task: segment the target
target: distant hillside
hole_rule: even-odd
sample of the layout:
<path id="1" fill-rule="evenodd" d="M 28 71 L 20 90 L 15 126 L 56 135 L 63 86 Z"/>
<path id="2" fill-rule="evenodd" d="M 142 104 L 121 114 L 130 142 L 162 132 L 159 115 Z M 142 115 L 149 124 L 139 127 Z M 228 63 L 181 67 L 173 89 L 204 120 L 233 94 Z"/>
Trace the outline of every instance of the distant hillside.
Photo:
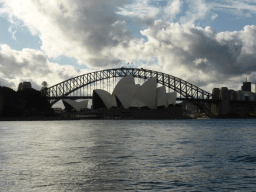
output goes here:
<path id="1" fill-rule="evenodd" d="M 17 92 L 7 87 L 0 87 L 0 117 L 17 117 L 38 116 L 50 116 L 54 115 L 54 113 L 49 103 L 45 97 L 41 95 L 40 91 L 39 91 L 32 89 L 21 90 Z"/>

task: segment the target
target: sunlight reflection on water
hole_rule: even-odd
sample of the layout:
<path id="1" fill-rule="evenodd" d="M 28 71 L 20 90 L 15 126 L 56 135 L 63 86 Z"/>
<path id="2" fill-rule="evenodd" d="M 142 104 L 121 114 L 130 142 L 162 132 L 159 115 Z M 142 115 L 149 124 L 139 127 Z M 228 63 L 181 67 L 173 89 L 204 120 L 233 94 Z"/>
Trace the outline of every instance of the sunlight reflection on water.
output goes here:
<path id="1" fill-rule="evenodd" d="M 181 120 L 147 121 L 140 120 L 128 121 L 114 121 L 110 120 L 102 121 L 87 120 L 89 121 L 13 122 L 0 122 L 0 152 L 1 172 L 0 191 L 96 191 L 105 190 L 112 191 L 133 190 L 190 191 L 197 190 L 201 191 L 214 190 L 254 190 L 256 186 L 256 160 L 255 147 L 256 133 L 255 128 L 256 122 L 252 120 Z"/>

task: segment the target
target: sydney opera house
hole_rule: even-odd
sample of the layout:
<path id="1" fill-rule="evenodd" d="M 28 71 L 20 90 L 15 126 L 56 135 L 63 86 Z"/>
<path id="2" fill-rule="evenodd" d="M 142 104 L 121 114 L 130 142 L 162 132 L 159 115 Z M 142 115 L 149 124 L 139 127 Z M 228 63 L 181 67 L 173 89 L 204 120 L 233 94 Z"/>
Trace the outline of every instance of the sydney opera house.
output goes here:
<path id="1" fill-rule="evenodd" d="M 157 81 L 156 77 L 151 78 L 147 80 L 143 85 L 135 84 L 134 78 L 132 75 L 128 75 L 120 80 L 114 89 L 112 94 L 104 90 L 98 89 L 93 90 L 93 100 L 92 98 L 93 109 L 98 110 L 102 118 L 120 118 L 124 119 L 128 118 L 137 119 L 153 119 L 180 118 L 182 114 L 181 106 L 176 104 L 176 92 L 166 93 L 166 90 L 164 86 L 160 87 L 157 87 Z"/>
<path id="2" fill-rule="evenodd" d="M 176 103 L 176 92 L 166 93 L 166 90 L 164 86 L 160 87 L 157 87 L 157 81 L 156 77 L 151 78 L 147 80 L 143 85 L 135 84 L 134 78 L 132 75 L 128 75 L 120 80 L 113 90 L 112 94 L 106 91 L 101 89 L 97 89 L 93 90 L 92 105 L 92 109 L 97 112 L 98 118 L 109 119 L 165 119 L 182 118 L 182 110 L 180 105 Z M 63 100 L 64 105 L 75 108 L 78 112 L 82 108 L 87 109 L 88 101 L 83 101 L 79 103 L 75 101 L 69 100 Z"/>
<path id="3" fill-rule="evenodd" d="M 88 100 L 86 100 L 79 102 L 68 99 L 63 99 L 62 101 L 64 105 L 66 110 L 69 111 L 69 112 L 73 110 L 77 111 L 81 111 L 88 108 Z"/>

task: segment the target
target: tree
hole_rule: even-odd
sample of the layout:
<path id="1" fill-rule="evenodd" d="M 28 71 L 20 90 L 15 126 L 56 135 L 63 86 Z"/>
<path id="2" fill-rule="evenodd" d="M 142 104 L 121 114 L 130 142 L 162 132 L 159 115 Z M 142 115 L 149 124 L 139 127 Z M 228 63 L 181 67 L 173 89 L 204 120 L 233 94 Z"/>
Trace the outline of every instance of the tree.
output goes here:
<path id="1" fill-rule="evenodd" d="M 41 85 L 42 85 L 42 89 L 44 89 L 48 87 L 48 83 L 45 81 L 43 81 Z"/>

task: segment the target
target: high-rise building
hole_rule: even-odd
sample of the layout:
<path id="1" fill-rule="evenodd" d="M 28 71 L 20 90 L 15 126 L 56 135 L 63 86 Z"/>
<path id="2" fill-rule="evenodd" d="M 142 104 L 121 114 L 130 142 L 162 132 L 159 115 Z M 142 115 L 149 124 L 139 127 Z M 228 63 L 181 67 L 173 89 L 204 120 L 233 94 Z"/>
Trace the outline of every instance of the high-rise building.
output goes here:
<path id="1" fill-rule="evenodd" d="M 23 82 L 22 89 L 22 90 L 27 89 L 31 89 L 32 87 L 30 82 Z"/>
<path id="2" fill-rule="evenodd" d="M 251 82 L 243 82 L 243 86 L 241 88 L 242 91 L 247 91 L 251 92 Z"/>
<path id="3" fill-rule="evenodd" d="M 231 89 L 227 91 L 229 91 L 229 99 L 232 100 L 236 100 L 236 98 L 235 91 Z"/>
<path id="4" fill-rule="evenodd" d="M 22 90 L 22 83 L 19 83 L 18 89 L 19 90 L 17 91 Z"/>
<path id="5" fill-rule="evenodd" d="M 30 82 L 22 82 L 24 83 L 20 83 L 18 87 L 18 90 L 31 89 L 32 87 Z"/>
<path id="6" fill-rule="evenodd" d="M 213 98 L 214 99 L 218 100 L 220 97 L 220 89 L 219 88 L 215 88 L 212 90 Z"/>
<path id="7" fill-rule="evenodd" d="M 225 100 L 229 100 L 229 92 L 227 87 L 221 87 L 220 92 L 220 99 Z"/>

